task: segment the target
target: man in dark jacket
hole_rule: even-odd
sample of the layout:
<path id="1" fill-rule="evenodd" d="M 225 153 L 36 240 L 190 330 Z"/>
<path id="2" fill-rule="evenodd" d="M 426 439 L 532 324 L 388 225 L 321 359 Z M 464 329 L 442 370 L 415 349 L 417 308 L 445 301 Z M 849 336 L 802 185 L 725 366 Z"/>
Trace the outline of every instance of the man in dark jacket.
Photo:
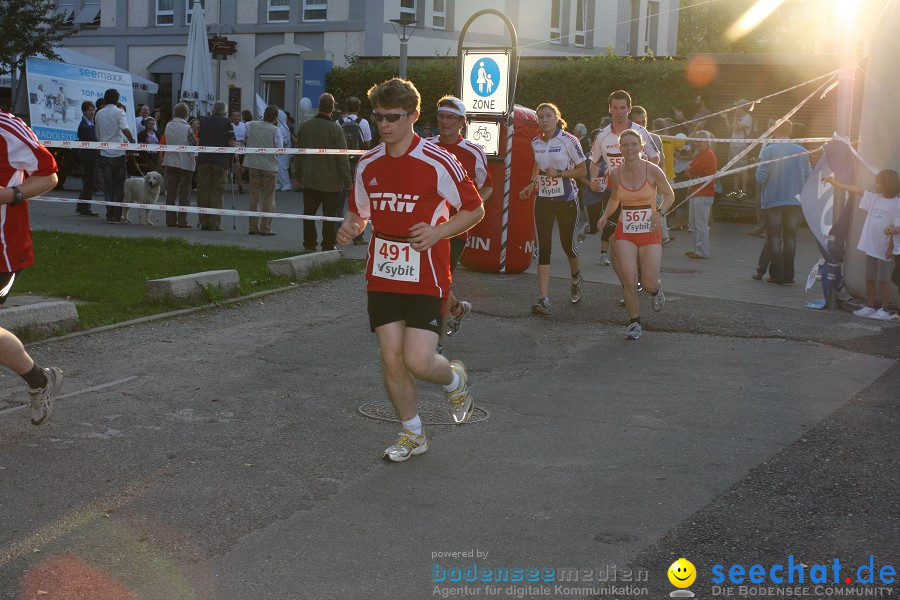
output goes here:
<path id="1" fill-rule="evenodd" d="M 79 196 L 79 200 L 89 200 L 93 197 L 98 150 L 92 149 L 80 149 L 78 155 L 82 170 L 82 189 Z M 84 101 L 81 106 L 83 116 L 78 126 L 77 135 L 78 140 L 96 142 L 97 138 L 94 121 L 94 116 L 96 112 L 95 105 L 90 101 Z M 76 206 L 76 213 L 81 216 L 97 217 L 98 213 L 92 211 L 89 202 L 79 202 Z"/>
<path id="2" fill-rule="evenodd" d="M 321 207 L 323 216 L 334 217 L 339 215 L 342 190 L 351 188 L 351 173 L 349 159 L 346 154 L 301 154 L 295 156 L 293 163 L 294 173 L 293 180 L 299 180 L 303 190 L 304 215 L 316 215 Z M 301 125 L 297 138 L 297 147 L 321 149 L 347 149 L 346 142 L 342 128 L 332 120 L 331 115 L 335 107 L 335 99 L 330 93 L 324 93 L 319 100 L 319 114 Z M 335 249 L 336 223 L 331 221 L 324 221 L 322 225 L 322 239 L 321 250 L 326 251 Z M 317 243 L 316 223 L 312 220 L 304 220 L 304 249 L 315 252 Z"/>

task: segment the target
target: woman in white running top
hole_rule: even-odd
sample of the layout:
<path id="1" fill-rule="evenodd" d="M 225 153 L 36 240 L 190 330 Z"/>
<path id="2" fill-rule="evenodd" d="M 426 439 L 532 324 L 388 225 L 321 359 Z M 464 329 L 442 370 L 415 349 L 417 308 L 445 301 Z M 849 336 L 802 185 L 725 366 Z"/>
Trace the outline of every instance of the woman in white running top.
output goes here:
<path id="1" fill-rule="evenodd" d="M 566 124 L 556 106 L 550 103 L 543 103 L 537 107 L 537 121 L 542 134 L 532 139 L 532 146 L 535 156 L 535 164 L 530 184 L 520 192 L 520 198 L 525 199 L 537 189 L 538 195 L 534 205 L 535 227 L 537 236 L 539 295 L 538 301 L 532 306 L 532 313 L 540 315 L 550 315 L 549 291 L 551 243 L 553 223 L 557 221 L 561 245 L 568 258 L 571 275 L 570 302 L 576 303 L 581 300 L 581 284 L 583 279 L 579 269 L 578 249 L 575 237 L 579 222 L 580 211 L 577 186 L 575 180 L 584 177 L 586 173 L 585 158 L 578 139 L 573 135 L 565 131 Z"/>

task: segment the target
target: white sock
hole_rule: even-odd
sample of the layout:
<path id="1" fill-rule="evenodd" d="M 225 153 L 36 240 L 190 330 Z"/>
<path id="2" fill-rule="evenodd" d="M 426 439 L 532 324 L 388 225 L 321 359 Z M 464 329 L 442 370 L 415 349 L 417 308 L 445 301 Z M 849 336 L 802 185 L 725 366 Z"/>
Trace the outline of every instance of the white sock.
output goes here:
<path id="1" fill-rule="evenodd" d="M 444 386 L 445 391 L 451 391 L 456 390 L 459 386 L 461 381 L 458 373 L 454 369 L 453 374 L 453 379 L 450 384 Z"/>
<path id="2" fill-rule="evenodd" d="M 402 421 L 403 428 L 409 431 L 418 436 L 423 434 L 422 421 L 417 413 L 411 420 L 406 421 Z"/>

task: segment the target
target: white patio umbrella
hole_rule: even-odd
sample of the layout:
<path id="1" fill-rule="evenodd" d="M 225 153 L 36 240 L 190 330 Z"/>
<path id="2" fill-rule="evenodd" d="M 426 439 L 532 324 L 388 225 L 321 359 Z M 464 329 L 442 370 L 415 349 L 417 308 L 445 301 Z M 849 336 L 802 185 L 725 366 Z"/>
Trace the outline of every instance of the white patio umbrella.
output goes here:
<path id="1" fill-rule="evenodd" d="M 193 115 L 206 115 L 211 111 L 212 105 L 216 100 L 216 93 L 212 71 L 212 59 L 209 49 L 203 9 L 199 0 L 194 0 L 192 10 L 191 28 L 190 26 L 181 93 L 181 100 L 191 103 Z"/>

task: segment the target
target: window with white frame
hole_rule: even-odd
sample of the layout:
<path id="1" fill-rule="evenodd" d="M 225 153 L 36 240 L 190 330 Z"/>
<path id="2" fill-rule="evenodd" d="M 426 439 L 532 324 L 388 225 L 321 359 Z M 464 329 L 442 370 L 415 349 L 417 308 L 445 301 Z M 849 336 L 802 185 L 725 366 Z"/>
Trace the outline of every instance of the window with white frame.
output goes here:
<path id="1" fill-rule="evenodd" d="M 185 23 L 189 25 L 191 22 L 191 17 L 195 0 L 185 0 Z M 200 0 L 200 8 L 205 11 L 205 0 Z"/>
<path id="2" fill-rule="evenodd" d="M 594 8 L 595 0 L 577 0 L 576 5 L 576 12 L 574 42 L 576 46 L 583 47 L 592 46 L 593 37 L 592 34 L 594 14 L 595 14 Z"/>
<path id="3" fill-rule="evenodd" d="M 267 0 L 267 23 L 285 23 L 290 21 L 290 0 Z"/>
<path id="4" fill-rule="evenodd" d="M 561 44 L 562 5 L 562 0 L 552 0 L 551 9 L 550 44 Z"/>
<path id="5" fill-rule="evenodd" d="M 656 55 L 657 51 L 659 22 L 659 2 L 651 0 L 647 5 L 645 36 L 645 53 L 651 52 Z"/>
<path id="6" fill-rule="evenodd" d="M 400 19 L 417 21 L 417 0 L 401 0 L 400 13 Z"/>
<path id="7" fill-rule="evenodd" d="M 303 22 L 323 22 L 327 20 L 327 0 L 303 0 L 303 9 L 302 18 Z"/>
<path id="8" fill-rule="evenodd" d="M 155 24 L 158 26 L 170 26 L 174 25 L 174 0 L 156 0 L 156 13 Z"/>
<path id="9" fill-rule="evenodd" d="M 446 4 L 447 0 L 433 0 L 433 8 L 432 27 L 435 29 L 447 29 L 447 22 L 446 15 L 447 9 Z"/>

